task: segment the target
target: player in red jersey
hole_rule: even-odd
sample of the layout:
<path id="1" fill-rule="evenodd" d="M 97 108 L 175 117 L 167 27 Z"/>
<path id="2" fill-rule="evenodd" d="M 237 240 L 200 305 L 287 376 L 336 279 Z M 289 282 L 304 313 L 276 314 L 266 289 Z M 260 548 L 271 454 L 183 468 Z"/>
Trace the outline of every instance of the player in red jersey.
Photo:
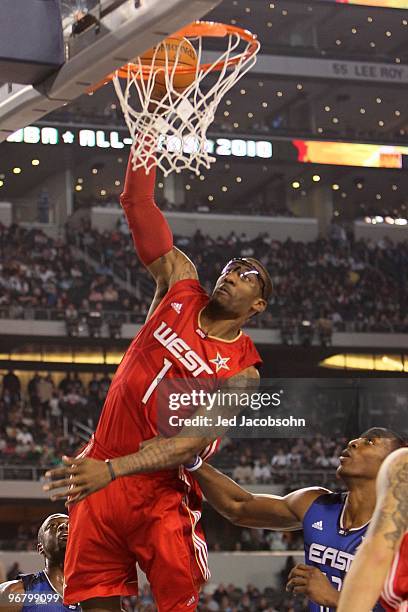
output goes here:
<path id="1" fill-rule="evenodd" d="M 262 263 L 252 258 L 231 260 L 225 267 L 210 297 L 200 285 L 194 265 L 181 251 L 174 247 L 170 228 L 154 201 L 155 171 L 133 170 L 129 162 L 121 204 L 125 211 L 138 255 L 156 280 L 156 291 L 146 322 L 128 349 L 111 384 L 95 434 L 77 460 L 65 458 L 66 468 L 55 469 L 50 475 L 61 479 L 48 484 L 48 490 L 70 484 L 69 499 L 76 502 L 70 509 L 70 534 L 65 565 L 65 603 L 79 602 L 87 610 L 120 610 L 120 596 L 137 594 L 136 561 L 147 575 L 160 612 L 195 610 L 200 587 L 209 577 L 206 545 L 200 524 L 202 492 L 189 473 L 181 465 L 198 451 L 206 459 L 215 451 L 218 441 L 211 436 L 205 436 L 157 438 L 141 447 L 142 443 L 157 436 L 158 429 L 155 409 L 158 385 L 162 379 L 225 380 L 243 387 L 258 383 L 260 358 L 252 340 L 240 330 L 248 319 L 265 309 L 272 290 L 272 282 Z M 53 499 L 67 497 L 63 492 Z"/>
<path id="2" fill-rule="evenodd" d="M 377 480 L 377 504 L 367 536 L 355 558 L 344 584 L 337 612 L 349 612 L 353 610 L 360 612 L 370 612 L 381 594 L 381 604 L 387 612 L 408 610 L 408 448 L 403 448 L 394 452 L 386 459 L 381 468 Z"/>

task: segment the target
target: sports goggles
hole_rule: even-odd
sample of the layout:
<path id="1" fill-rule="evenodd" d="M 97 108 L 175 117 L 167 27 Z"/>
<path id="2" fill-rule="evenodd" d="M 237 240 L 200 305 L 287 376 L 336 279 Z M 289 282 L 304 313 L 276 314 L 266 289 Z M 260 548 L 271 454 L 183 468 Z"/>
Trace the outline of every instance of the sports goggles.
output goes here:
<path id="1" fill-rule="evenodd" d="M 261 290 L 262 299 L 266 299 L 265 295 L 265 291 L 266 287 L 265 282 L 259 270 L 255 268 L 252 262 L 246 258 L 234 258 L 227 263 L 221 272 L 221 276 L 227 274 L 231 272 L 237 272 L 242 280 L 246 281 L 250 281 L 255 276 L 258 280 Z"/>

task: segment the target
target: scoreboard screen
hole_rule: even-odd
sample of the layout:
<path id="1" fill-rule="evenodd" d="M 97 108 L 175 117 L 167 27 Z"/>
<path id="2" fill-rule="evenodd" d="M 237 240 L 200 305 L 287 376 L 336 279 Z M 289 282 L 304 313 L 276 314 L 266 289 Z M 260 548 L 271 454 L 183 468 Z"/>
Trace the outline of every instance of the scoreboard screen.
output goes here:
<path id="1" fill-rule="evenodd" d="M 405 167 L 408 151 L 408 147 L 404 146 L 366 144 L 360 143 L 353 143 L 318 141 L 295 140 L 291 142 L 297 150 L 297 161 L 321 164 L 325 164 L 377 168 L 387 168 L 400 169 Z"/>
<path id="2" fill-rule="evenodd" d="M 369 6 L 376 7 L 381 7 L 403 9 L 408 9 L 408 0 L 334 0 L 338 3 L 345 4 L 353 4 Z"/>

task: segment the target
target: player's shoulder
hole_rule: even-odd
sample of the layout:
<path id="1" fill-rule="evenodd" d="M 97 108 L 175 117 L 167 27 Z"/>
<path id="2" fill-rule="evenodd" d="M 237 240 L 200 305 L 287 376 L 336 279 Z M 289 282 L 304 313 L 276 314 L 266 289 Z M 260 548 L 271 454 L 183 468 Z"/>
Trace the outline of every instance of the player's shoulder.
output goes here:
<path id="1" fill-rule="evenodd" d="M 325 487 L 314 486 L 310 487 L 305 487 L 288 494 L 289 495 L 307 499 L 316 500 L 328 497 L 334 494 L 331 491 Z"/>
<path id="2" fill-rule="evenodd" d="M 204 296 L 208 299 L 208 294 L 197 278 L 182 278 L 171 285 L 165 297 L 169 298 L 168 297 L 177 295 L 182 294 L 186 297 L 195 296 Z"/>
<path id="3" fill-rule="evenodd" d="M 243 369 L 232 377 L 232 378 L 239 379 L 237 378 L 256 380 L 260 381 L 260 374 L 258 369 L 253 365 L 250 366 Z"/>
<path id="4" fill-rule="evenodd" d="M 316 499 L 316 504 L 328 506 L 341 505 L 343 504 L 345 500 L 346 494 L 341 492 L 333 492 L 324 488 L 319 489 L 323 492 Z"/>
<path id="5" fill-rule="evenodd" d="M 21 594 L 25 593 L 25 589 L 24 584 L 22 579 L 17 579 L 19 580 L 14 580 L 5 582 L 0 585 L 0 594 Z"/>
<path id="6" fill-rule="evenodd" d="M 315 487 L 308 487 L 296 490 L 286 495 L 285 500 L 290 508 L 299 519 L 303 521 L 312 505 L 322 499 L 332 494 L 331 491 L 323 487 L 313 486 Z"/>
<path id="7" fill-rule="evenodd" d="M 242 388 L 247 390 L 250 388 L 254 390 L 258 388 L 260 380 L 260 375 L 258 369 L 253 365 L 251 365 L 230 376 L 225 379 L 220 383 L 222 388 L 228 388 L 232 386 L 237 389 Z"/>

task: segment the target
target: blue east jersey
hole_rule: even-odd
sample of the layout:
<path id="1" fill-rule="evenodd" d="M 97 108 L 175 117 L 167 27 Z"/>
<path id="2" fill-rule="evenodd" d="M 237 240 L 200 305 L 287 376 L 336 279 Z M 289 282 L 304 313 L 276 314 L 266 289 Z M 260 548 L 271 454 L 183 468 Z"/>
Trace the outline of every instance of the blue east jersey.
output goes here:
<path id="1" fill-rule="evenodd" d="M 342 588 L 343 582 L 353 560 L 358 548 L 362 542 L 368 527 L 368 523 L 360 528 L 344 530 L 343 517 L 347 493 L 328 493 L 321 496 L 315 500 L 306 513 L 303 521 L 305 552 L 305 564 L 319 568 L 327 577 L 339 592 Z M 335 612 L 335 608 L 330 608 L 322 606 L 310 601 L 309 606 L 310 612 Z M 383 612 L 383 609 L 378 603 L 373 610 L 377 612 Z"/>
<path id="2" fill-rule="evenodd" d="M 33 574 L 22 574 L 18 577 L 23 583 L 25 591 L 25 596 L 22 611 L 25 612 L 71 612 L 75 611 L 80 612 L 81 609 L 79 605 L 64 605 L 62 598 L 51 584 L 45 572 L 41 571 Z"/>

